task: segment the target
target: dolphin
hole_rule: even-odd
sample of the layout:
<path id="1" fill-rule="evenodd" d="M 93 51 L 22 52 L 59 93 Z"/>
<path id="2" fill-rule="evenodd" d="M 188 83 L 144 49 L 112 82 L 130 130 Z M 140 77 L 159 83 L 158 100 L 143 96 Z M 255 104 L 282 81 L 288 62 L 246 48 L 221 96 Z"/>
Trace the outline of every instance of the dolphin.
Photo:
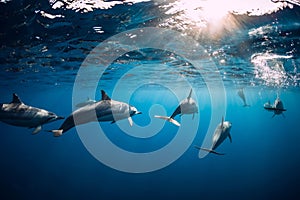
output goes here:
<path id="1" fill-rule="evenodd" d="M 64 117 L 57 116 L 56 114 L 43 109 L 38 108 L 29 106 L 23 103 L 20 99 L 17 94 L 13 93 L 13 98 L 11 102 L 7 104 L 4 103 L 0 104 L 0 121 L 11 125 L 31 128 L 35 128 L 32 134 L 36 134 L 41 131 L 42 127 L 42 125 L 51 122 L 61 119 L 64 119 Z"/>
<path id="2" fill-rule="evenodd" d="M 193 114 L 193 120 L 194 118 L 194 114 L 197 113 L 198 113 L 198 108 L 194 99 L 191 98 L 192 93 L 192 89 L 191 89 L 189 94 L 187 98 L 181 101 L 179 105 L 170 117 L 166 116 L 162 116 L 156 115 L 153 117 L 163 119 L 172 123 L 177 126 L 180 126 L 180 123 L 174 119 L 175 116 L 181 114 L 179 115 L 188 114 Z"/>
<path id="3" fill-rule="evenodd" d="M 268 111 L 273 112 L 273 107 L 270 102 L 270 100 L 264 104 L 264 108 Z"/>
<path id="4" fill-rule="evenodd" d="M 251 106 L 246 103 L 246 100 L 243 88 L 240 88 L 237 93 L 240 98 L 241 98 L 244 104 L 243 106 L 246 107 L 248 107 Z"/>
<path id="5" fill-rule="evenodd" d="M 54 133 L 52 134 L 56 137 L 60 136 L 67 131 L 77 125 L 84 124 L 91 122 L 98 121 L 98 122 L 111 121 L 112 124 L 119 120 L 125 119 L 127 118 L 131 126 L 133 125 L 132 116 L 142 113 L 136 110 L 136 108 L 126 103 L 118 101 L 113 100 L 104 92 L 106 91 L 101 90 L 102 97 L 100 101 L 82 107 L 76 110 L 69 115 L 63 123 L 58 130 L 53 130 L 49 131 Z M 94 117 L 96 113 L 96 118 Z M 75 117 L 75 122 L 74 120 Z"/>
<path id="6" fill-rule="evenodd" d="M 86 101 L 78 103 L 76 106 L 78 108 L 88 105 L 90 105 L 96 103 L 96 101 L 91 99 L 88 97 Z"/>
<path id="7" fill-rule="evenodd" d="M 273 105 L 270 104 L 270 101 L 268 101 L 268 102 L 264 104 L 264 109 L 265 109 L 271 112 L 274 112 L 273 117 L 272 115 L 272 119 L 275 115 L 279 115 L 282 114 L 283 117 L 285 117 L 284 113 L 282 112 L 286 111 L 288 111 L 284 108 L 283 103 L 280 99 L 278 95 Z"/>
<path id="8" fill-rule="evenodd" d="M 216 128 L 213 135 L 212 141 L 212 145 L 210 149 L 204 148 L 197 146 L 194 147 L 197 148 L 197 149 L 206 151 L 210 153 L 213 153 L 219 155 L 224 155 L 223 153 L 219 153 L 214 150 L 228 137 L 231 143 L 232 143 L 232 139 L 230 134 L 231 126 L 232 128 L 232 123 L 228 121 L 224 121 L 224 117 L 222 117 L 222 121 Z"/>

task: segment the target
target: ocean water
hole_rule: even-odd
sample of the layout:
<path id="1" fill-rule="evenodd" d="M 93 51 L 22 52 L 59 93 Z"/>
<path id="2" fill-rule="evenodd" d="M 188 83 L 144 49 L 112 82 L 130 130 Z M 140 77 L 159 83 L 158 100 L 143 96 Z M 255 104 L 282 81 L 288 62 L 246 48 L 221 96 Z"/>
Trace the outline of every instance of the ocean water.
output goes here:
<path id="1" fill-rule="evenodd" d="M 45 1 L 0 1 L 1 24 L 0 37 L 0 75 L 1 103 L 11 103 L 12 93 L 16 93 L 25 104 L 51 111 L 66 117 L 76 109 L 76 104 L 90 99 L 101 100 L 100 90 L 104 90 L 112 99 L 128 103 L 143 113 L 132 117 L 134 123 L 131 128 L 126 119 L 112 124 L 108 122 L 93 122 L 73 128 L 59 137 L 53 137 L 52 133 L 45 131 L 58 129 L 64 120 L 56 121 L 43 125 L 43 130 L 36 135 L 32 135 L 32 129 L 0 123 L 1 135 L 0 146 L 1 168 L 0 177 L 1 199 L 215 199 L 299 199 L 300 137 L 299 124 L 300 80 L 300 2 L 295 0 L 274 2 L 265 0 L 249 1 L 188 1 L 184 0 L 152 1 L 135 0 L 129 1 Z M 231 122 L 232 143 L 227 139 L 215 150 L 226 155 L 208 154 L 195 148 L 195 145 L 209 148 L 215 127 L 221 122 L 222 117 Z M 153 115 L 171 115 L 181 100 L 187 97 L 192 87 L 192 97 L 197 102 L 198 113 L 194 115 L 175 116 L 181 124 L 180 128 Z M 283 115 L 274 115 L 262 107 L 269 100 L 272 104 L 279 96 L 287 110 Z M 244 103 L 237 93 L 242 87 L 248 106 L 244 107 Z"/>

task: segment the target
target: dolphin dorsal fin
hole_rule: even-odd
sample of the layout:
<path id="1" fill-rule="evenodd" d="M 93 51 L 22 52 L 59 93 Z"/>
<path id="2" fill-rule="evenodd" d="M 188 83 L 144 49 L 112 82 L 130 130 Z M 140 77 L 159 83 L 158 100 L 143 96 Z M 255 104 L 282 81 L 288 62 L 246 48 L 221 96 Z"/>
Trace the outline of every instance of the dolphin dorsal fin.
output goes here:
<path id="1" fill-rule="evenodd" d="M 224 116 L 222 116 L 221 128 L 223 129 L 224 120 Z"/>
<path id="2" fill-rule="evenodd" d="M 188 99 L 190 99 L 192 94 L 192 89 L 191 89 L 189 94 L 187 98 Z"/>
<path id="3" fill-rule="evenodd" d="M 24 103 L 20 100 L 20 99 L 16 93 L 13 93 L 13 98 L 11 103 L 20 104 Z"/>
<path id="4" fill-rule="evenodd" d="M 106 94 L 104 90 L 101 90 L 102 98 L 101 100 L 111 100 L 111 98 Z"/>

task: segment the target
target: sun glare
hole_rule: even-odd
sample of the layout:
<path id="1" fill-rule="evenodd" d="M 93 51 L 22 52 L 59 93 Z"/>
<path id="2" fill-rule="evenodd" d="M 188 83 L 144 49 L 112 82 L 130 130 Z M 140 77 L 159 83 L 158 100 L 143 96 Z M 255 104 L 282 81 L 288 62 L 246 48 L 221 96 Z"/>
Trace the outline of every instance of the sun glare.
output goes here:
<path id="1" fill-rule="evenodd" d="M 202 5 L 203 7 L 203 16 L 207 21 L 209 23 L 217 23 L 225 17 L 230 12 L 230 8 L 227 3 L 227 1 L 213 0 L 206 0 L 208 1 L 204 1 Z"/>
<path id="2" fill-rule="evenodd" d="M 250 15 L 262 15 L 274 12 L 287 6 L 292 7 L 292 5 L 285 2 L 280 2 L 275 3 L 270 0 L 178 0 L 163 7 L 166 9 L 166 14 L 173 16 L 165 23 L 171 26 L 175 26 L 180 29 L 186 30 L 203 28 L 207 28 L 209 33 L 214 33 L 211 35 L 219 35 L 224 30 L 233 30 L 239 27 L 239 25 L 232 15 L 232 14 L 239 15 L 243 14 Z"/>

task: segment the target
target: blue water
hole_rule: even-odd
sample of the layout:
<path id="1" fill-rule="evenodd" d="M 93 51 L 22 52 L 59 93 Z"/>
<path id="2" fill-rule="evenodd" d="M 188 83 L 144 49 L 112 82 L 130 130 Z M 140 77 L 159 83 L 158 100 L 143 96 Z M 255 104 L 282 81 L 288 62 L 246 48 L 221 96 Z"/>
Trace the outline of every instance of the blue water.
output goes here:
<path id="1" fill-rule="evenodd" d="M 1 122 L 0 155 L 1 159 L 0 176 L 1 199 L 201 199 L 298 199 L 300 194 L 298 190 L 300 159 L 299 132 L 300 70 L 299 48 L 300 42 L 300 7 L 294 4 L 270 13 L 251 15 L 252 9 L 243 14 L 231 14 L 227 21 L 218 22 L 218 32 L 210 32 L 212 25 L 197 27 L 184 11 L 172 13 L 169 8 L 162 7 L 178 1 L 154 1 L 126 3 L 122 2 L 107 9 L 95 7 L 92 11 L 64 6 L 54 9 L 55 1 L 37 3 L 33 1 L 0 1 L 1 38 L 0 75 L 1 103 L 10 103 L 13 93 L 17 93 L 25 104 L 45 109 L 66 117 L 75 109 L 75 104 L 88 98 L 99 100 L 101 88 L 115 100 L 126 101 L 144 114 L 133 116 L 134 125 L 130 128 L 127 120 L 112 125 L 108 122 L 92 123 L 73 128 L 58 138 L 43 130 L 59 129 L 62 120 L 43 125 L 43 129 L 38 135 L 31 135 L 33 129 L 12 126 Z M 211 154 L 201 157 L 194 145 L 203 146 L 206 137 L 210 138 L 215 126 L 221 122 L 222 116 L 232 123 L 232 144 L 227 138 L 216 150 L 226 155 L 222 156 Z M 101 125 L 103 136 L 121 149 L 141 155 L 163 149 L 179 138 L 178 147 L 163 155 L 159 155 L 143 163 L 126 156 L 119 158 L 114 149 L 100 151 L 106 144 L 106 140 L 98 140 L 100 135 L 94 127 Z M 187 97 L 191 86 L 193 90 L 192 97 L 197 101 L 199 110 L 194 119 L 191 115 L 176 116 L 176 120 L 183 124 L 180 128 L 152 116 L 157 115 L 171 115 L 181 100 Z M 127 172 L 101 162 L 91 151 L 115 161 L 117 166 L 126 166 L 136 172 L 146 164 L 162 163 L 176 154 L 179 158 L 161 168 L 137 173 Z M 163 49 L 145 47 L 121 54 L 110 49 L 126 49 L 128 44 L 141 43 L 157 36 L 162 38 L 158 42 L 145 43 L 151 46 L 166 44 Z M 264 110 L 262 105 L 269 100 L 273 102 L 279 95 L 287 111 L 272 118 L 273 113 Z M 192 45 L 181 46 L 176 42 L 182 37 L 199 44 L 199 52 L 188 52 Z M 98 45 L 105 44 L 109 40 L 113 41 L 106 54 L 91 51 Z M 145 36 L 141 41 L 131 32 L 145 34 L 147 27 L 154 27 L 159 31 Z M 249 107 L 243 107 L 243 102 L 237 94 L 238 88 L 243 88 Z M 163 38 L 163 30 L 173 30 L 172 35 Z M 115 40 L 117 35 L 124 36 L 127 40 Z M 41 10 L 56 17 L 43 16 Z M 87 70 L 88 76 L 83 76 L 81 70 Z M 89 146 L 83 141 L 91 141 L 94 146 Z M 118 56 L 112 62 L 108 62 L 112 56 Z"/>

